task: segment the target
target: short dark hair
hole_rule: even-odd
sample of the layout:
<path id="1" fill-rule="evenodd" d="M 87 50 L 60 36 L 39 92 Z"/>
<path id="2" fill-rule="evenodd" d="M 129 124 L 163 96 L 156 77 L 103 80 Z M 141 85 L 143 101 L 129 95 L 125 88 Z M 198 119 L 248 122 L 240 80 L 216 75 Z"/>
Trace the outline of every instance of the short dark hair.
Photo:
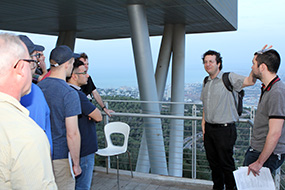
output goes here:
<path id="1" fill-rule="evenodd" d="M 267 66 L 268 70 L 269 71 L 273 73 L 277 73 L 278 70 L 280 65 L 281 59 L 279 54 L 276 50 L 272 49 L 268 49 L 270 50 L 262 50 L 257 52 L 256 51 L 254 55 L 256 55 L 256 59 L 258 67 L 263 63 Z"/>
<path id="2" fill-rule="evenodd" d="M 88 59 L 88 58 L 87 54 L 83 52 L 84 53 L 81 53 L 79 58 L 77 59 L 83 58 L 84 60 Z"/>
<path id="3" fill-rule="evenodd" d="M 204 53 L 202 59 L 204 64 L 204 60 L 207 55 L 215 55 L 216 57 L 216 61 L 218 65 L 220 62 L 219 70 L 222 70 L 222 58 L 220 53 L 213 50 L 208 50 L 208 51 Z"/>
<path id="4" fill-rule="evenodd" d="M 81 61 L 77 59 L 76 58 L 73 64 L 73 68 L 71 74 L 72 75 L 75 69 L 80 68 L 78 67 L 85 64 Z M 71 77 L 70 75 L 70 77 L 66 77 L 66 81 L 69 81 Z"/>

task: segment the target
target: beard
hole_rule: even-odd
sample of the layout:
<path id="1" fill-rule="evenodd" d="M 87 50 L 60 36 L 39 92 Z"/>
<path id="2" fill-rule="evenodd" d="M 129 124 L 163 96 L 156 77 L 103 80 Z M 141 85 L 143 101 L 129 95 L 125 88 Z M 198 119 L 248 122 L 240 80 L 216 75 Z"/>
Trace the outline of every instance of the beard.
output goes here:
<path id="1" fill-rule="evenodd" d="M 262 76 L 261 73 L 256 73 L 258 74 L 254 73 L 253 74 L 252 76 L 255 78 L 260 80 L 261 81 L 262 80 Z"/>

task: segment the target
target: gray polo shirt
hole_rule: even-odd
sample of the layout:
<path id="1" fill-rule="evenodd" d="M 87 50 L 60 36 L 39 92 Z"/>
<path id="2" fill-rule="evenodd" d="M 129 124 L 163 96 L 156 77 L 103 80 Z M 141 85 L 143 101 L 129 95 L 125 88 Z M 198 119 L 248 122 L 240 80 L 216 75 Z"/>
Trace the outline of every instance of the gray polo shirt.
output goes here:
<path id="1" fill-rule="evenodd" d="M 208 81 L 205 86 L 203 85 L 202 93 L 200 98 L 203 103 L 204 111 L 205 115 L 204 116 L 206 122 L 215 124 L 219 124 L 235 122 L 237 121 L 239 117 L 236 109 L 235 102 L 233 97 L 232 92 L 228 91 L 223 83 L 222 78 L 223 72 L 221 71 L 216 78 L 212 79 L 208 76 Z M 246 77 L 231 72 L 229 75 L 229 79 L 232 85 L 235 92 L 234 92 L 236 96 L 236 100 L 238 100 L 237 96 L 237 92 L 241 91 L 244 80 Z"/>
<path id="2" fill-rule="evenodd" d="M 269 119 L 274 118 L 281 119 L 285 119 L 285 86 L 283 82 L 279 81 L 272 85 L 272 81 L 268 86 L 261 97 L 256 113 L 253 129 L 251 140 L 251 147 L 256 150 L 262 152 L 266 139 L 269 129 Z M 282 134 L 274 151 L 275 154 L 285 154 L 285 124 L 283 124 Z"/>

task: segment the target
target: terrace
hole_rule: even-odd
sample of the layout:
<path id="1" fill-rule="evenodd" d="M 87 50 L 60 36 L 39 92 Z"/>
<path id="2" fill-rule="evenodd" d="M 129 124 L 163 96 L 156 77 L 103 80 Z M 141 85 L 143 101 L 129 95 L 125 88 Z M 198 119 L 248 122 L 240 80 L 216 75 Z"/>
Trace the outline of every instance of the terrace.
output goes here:
<path id="1" fill-rule="evenodd" d="M 161 113 L 145 114 L 140 113 L 142 104 L 153 103 L 155 102 L 119 100 L 109 100 L 105 102 L 110 108 L 117 112 L 110 118 L 104 116 L 104 123 L 115 121 L 120 121 L 128 123 L 131 128 L 128 149 L 132 155 L 132 167 L 134 170 L 134 178 L 131 178 L 128 161 L 127 154 L 120 156 L 120 189 L 191 189 L 195 190 L 210 189 L 212 185 L 210 171 L 206 157 L 202 139 L 201 122 L 201 111 L 202 105 L 186 103 L 181 103 L 159 102 L 161 109 Z M 171 120 L 183 120 L 183 157 L 182 176 L 161 175 L 138 172 L 138 168 L 148 167 L 150 166 L 142 166 L 137 164 L 142 164 L 147 163 L 147 160 L 139 161 L 139 154 L 143 133 L 143 128 L 146 124 L 144 118 L 160 118 L 162 127 L 165 149 L 165 153 L 168 168 L 169 166 L 169 142 L 170 136 Z M 242 166 L 244 155 L 249 145 L 252 122 L 254 118 L 255 108 L 253 107 L 244 108 L 244 112 L 237 126 L 238 137 L 236 143 L 234 151 L 234 156 L 237 167 Z M 106 174 L 105 166 L 106 162 L 104 157 L 96 156 L 94 177 L 93 182 L 93 187 L 97 189 L 116 189 L 116 172 L 116 160 L 112 156 L 109 160 L 110 173 Z M 283 168 L 274 175 L 276 187 L 281 190 L 285 189 L 284 185 L 285 181 Z M 184 116 L 178 116 L 174 114 L 170 114 L 170 108 L 172 104 L 184 104 Z M 97 126 L 97 130 L 99 149 L 104 147 L 103 121 Z M 118 142 L 122 141 L 121 137 L 116 137 Z M 104 179 L 108 179 L 108 184 Z"/>

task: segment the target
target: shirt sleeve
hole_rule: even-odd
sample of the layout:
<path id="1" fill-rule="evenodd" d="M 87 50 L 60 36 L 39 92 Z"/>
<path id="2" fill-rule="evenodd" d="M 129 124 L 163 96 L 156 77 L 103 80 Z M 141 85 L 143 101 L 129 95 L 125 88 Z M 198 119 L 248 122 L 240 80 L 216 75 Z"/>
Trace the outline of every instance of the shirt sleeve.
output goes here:
<path id="1" fill-rule="evenodd" d="M 268 104 L 269 115 L 269 119 L 273 118 L 280 119 L 285 119 L 285 98 L 284 94 L 280 91 L 276 89 L 272 92 L 272 94 L 269 98 L 268 102 L 267 106 Z"/>
<path id="2" fill-rule="evenodd" d="M 229 75 L 229 79 L 232 85 L 234 90 L 238 92 L 240 92 L 242 89 L 243 84 L 244 80 L 247 77 L 240 75 L 239 75 L 235 73 L 231 72 Z"/>
<path id="3" fill-rule="evenodd" d="M 69 117 L 82 114 L 81 113 L 81 108 L 79 96 L 77 92 L 73 89 L 70 86 L 71 90 L 64 96 L 64 105 L 65 117 Z"/>

